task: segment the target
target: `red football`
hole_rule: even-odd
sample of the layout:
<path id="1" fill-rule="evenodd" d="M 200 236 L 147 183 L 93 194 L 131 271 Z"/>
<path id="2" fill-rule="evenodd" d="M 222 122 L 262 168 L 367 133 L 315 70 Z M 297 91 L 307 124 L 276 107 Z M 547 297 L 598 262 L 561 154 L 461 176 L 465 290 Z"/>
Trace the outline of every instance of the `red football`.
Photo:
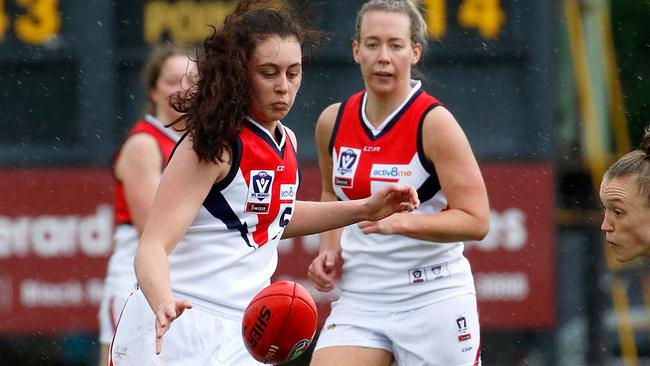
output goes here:
<path id="1" fill-rule="evenodd" d="M 249 352 L 257 361 L 268 364 L 280 364 L 285 363 L 297 357 L 308 348 L 315 334 L 318 321 L 316 304 L 306 289 L 299 284 L 291 281 L 278 281 L 261 290 L 251 301 L 244 313 L 242 325 L 242 333 L 244 342 Z"/>

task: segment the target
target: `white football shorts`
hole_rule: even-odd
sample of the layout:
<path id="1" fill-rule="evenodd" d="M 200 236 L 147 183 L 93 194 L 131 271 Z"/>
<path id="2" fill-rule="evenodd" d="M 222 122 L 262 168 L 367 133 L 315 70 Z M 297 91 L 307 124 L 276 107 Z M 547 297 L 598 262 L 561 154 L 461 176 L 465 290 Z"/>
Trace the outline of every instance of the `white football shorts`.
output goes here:
<path id="1" fill-rule="evenodd" d="M 130 297 L 125 305 L 116 330 L 110 353 L 113 366 L 150 366 L 154 365 L 177 366 L 256 366 L 263 365 L 252 358 L 245 348 L 242 337 L 241 322 L 202 311 L 195 307 L 187 310 L 173 322 L 170 328 L 163 337 L 162 351 L 159 356 L 155 354 L 155 316 L 142 292 L 138 289 Z"/>
<path id="2" fill-rule="evenodd" d="M 393 366 L 432 366 L 436 365 L 455 366 L 480 366 L 480 329 L 475 295 L 467 294 L 440 301 L 414 310 L 395 312 L 362 310 L 339 302 L 332 303 L 332 310 L 325 322 L 315 347 L 316 351 L 327 347 L 338 346 L 354 346 L 383 349 L 393 354 L 395 360 Z"/>

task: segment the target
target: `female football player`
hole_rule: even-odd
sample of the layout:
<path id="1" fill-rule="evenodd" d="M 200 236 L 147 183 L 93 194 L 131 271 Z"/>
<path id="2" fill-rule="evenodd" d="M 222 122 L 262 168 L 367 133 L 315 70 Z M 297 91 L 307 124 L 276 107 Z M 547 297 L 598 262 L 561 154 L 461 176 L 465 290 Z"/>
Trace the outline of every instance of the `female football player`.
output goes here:
<path id="1" fill-rule="evenodd" d="M 604 211 L 604 216 L 601 228 L 605 233 L 607 245 L 613 252 L 617 260 L 621 262 L 627 262 L 641 256 L 650 256 L 650 128 L 647 128 L 640 144 L 639 148 L 623 156 L 609 168 L 604 175 L 600 189 L 600 197 Z"/>
<path id="2" fill-rule="evenodd" d="M 398 211 L 415 209 L 419 202 L 414 187 L 401 184 L 387 186 L 368 198 L 344 202 L 298 202 L 295 196 L 299 180 L 295 135 L 279 121 L 290 111 L 302 79 L 302 45 L 313 41 L 313 33 L 301 26 L 289 10 L 270 8 L 269 1 L 241 0 L 225 19 L 224 24 L 204 41 L 203 50 L 197 60 L 198 83 L 186 96 L 178 95 L 174 105 L 183 112 L 187 131 L 177 146 L 163 175 L 135 259 L 136 274 L 141 291 L 134 292 L 125 305 L 111 348 L 111 365 L 260 365 L 246 351 L 241 334 L 241 322 L 244 309 L 257 292 L 268 284 L 277 263 L 277 244 L 280 239 L 332 229 L 363 220 L 377 220 Z"/>
<path id="3" fill-rule="evenodd" d="M 323 183 L 322 200 L 334 202 L 365 198 L 392 182 L 406 183 L 416 187 L 422 204 L 415 212 L 396 214 L 381 220 L 347 226 L 344 230 L 322 234 L 319 254 L 309 266 L 308 276 L 318 290 L 327 291 L 333 289 L 337 262 L 343 261 L 339 300 L 335 302 L 318 340 L 311 366 L 356 365 L 476 365 L 480 363 L 480 336 L 475 289 L 469 261 L 463 256 L 463 241 L 483 239 L 489 229 L 489 209 L 486 189 L 479 167 L 464 133 L 452 114 L 435 98 L 422 89 L 421 82 L 412 79 L 412 68 L 421 60 L 426 44 L 426 25 L 414 1 L 373 0 L 365 3 L 358 12 L 352 54 L 361 71 L 366 88 L 342 102 L 326 107 L 317 121 L 316 133 Z"/>

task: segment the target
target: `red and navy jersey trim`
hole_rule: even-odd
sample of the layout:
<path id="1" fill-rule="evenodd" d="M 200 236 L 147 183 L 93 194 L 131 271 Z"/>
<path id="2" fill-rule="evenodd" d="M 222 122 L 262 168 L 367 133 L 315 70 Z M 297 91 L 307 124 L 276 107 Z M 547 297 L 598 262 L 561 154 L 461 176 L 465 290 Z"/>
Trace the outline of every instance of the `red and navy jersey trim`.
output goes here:
<path id="1" fill-rule="evenodd" d="M 341 103 L 338 111 L 337 114 L 334 127 L 329 141 L 328 151 L 332 154 L 334 153 L 334 147 L 335 139 L 338 133 L 341 123 L 341 119 L 344 112 L 346 108 L 346 106 L 348 102 L 351 98 L 349 98 Z"/>
<path id="2" fill-rule="evenodd" d="M 365 96 L 365 92 L 359 96 L 359 107 L 357 112 L 360 123 L 368 138 L 372 141 L 374 141 L 380 138 L 389 132 L 393 127 L 401 118 L 403 114 L 407 112 L 409 108 L 424 90 L 418 89 L 411 97 L 408 101 L 390 121 L 386 125 L 381 132 L 375 135 L 373 133 L 364 122 L 363 115 L 363 97 Z"/>
<path id="3" fill-rule="evenodd" d="M 221 193 L 233 180 L 238 172 L 241 160 L 243 146 L 239 137 L 233 147 L 233 155 L 231 167 L 226 177 L 217 183 L 213 185 L 205 199 L 203 205 L 209 213 L 224 223 L 228 229 L 239 231 L 246 245 L 250 247 L 255 247 L 249 243 L 248 232 L 247 222 L 242 223 L 237 215 L 232 209 L 225 198 Z"/>
<path id="4" fill-rule="evenodd" d="M 428 113 L 435 108 L 441 105 L 440 103 L 433 103 L 425 109 L 421 116 L 418 126 L 417 135 L 417 149 L 418 157 L 422 165 L 430 175 L 428 178 L 417 191 L 421 202 L 425 202 L 433 197 L 441 188 L 438 176 L 434 165 L 426 156 L 424 151 L 423 130 L 424 121 Z"/>
<path id="5" fill-rule="evenodd" d="M 286 130 L 284 131 L 285 137 L 285 144 L 279 149 L 276 142 L 264 131 L 261 130 L 258 126 L 254 124 L 248 121 L 246 127 L 252 132 L 267 143 L 275 152 L 281 160 L 284 156 L 284 153 L 286 145 L 286 139 L 288 139 Z M 276 133 L 278 130 L 276 127 Z"/>

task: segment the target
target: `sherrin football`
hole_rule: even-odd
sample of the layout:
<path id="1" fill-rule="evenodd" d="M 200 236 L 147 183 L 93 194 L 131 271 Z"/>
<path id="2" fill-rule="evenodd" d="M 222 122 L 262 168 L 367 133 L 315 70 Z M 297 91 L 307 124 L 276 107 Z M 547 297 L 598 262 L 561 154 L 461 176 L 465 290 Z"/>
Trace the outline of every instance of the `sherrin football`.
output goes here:
<path id="1" fill-rule="evenodd" d="M 250 354 L 259 362 L 278 365 L 288 362 L 296 358 L 308 348 L 314 337 L 318 321 L 316 304 L 307 290 L 300 284 L 290 281 L 278 281 L 262 289 L 251 301 L 245 311 L 242 323 L 242 332 L 244 343 Z"/>

